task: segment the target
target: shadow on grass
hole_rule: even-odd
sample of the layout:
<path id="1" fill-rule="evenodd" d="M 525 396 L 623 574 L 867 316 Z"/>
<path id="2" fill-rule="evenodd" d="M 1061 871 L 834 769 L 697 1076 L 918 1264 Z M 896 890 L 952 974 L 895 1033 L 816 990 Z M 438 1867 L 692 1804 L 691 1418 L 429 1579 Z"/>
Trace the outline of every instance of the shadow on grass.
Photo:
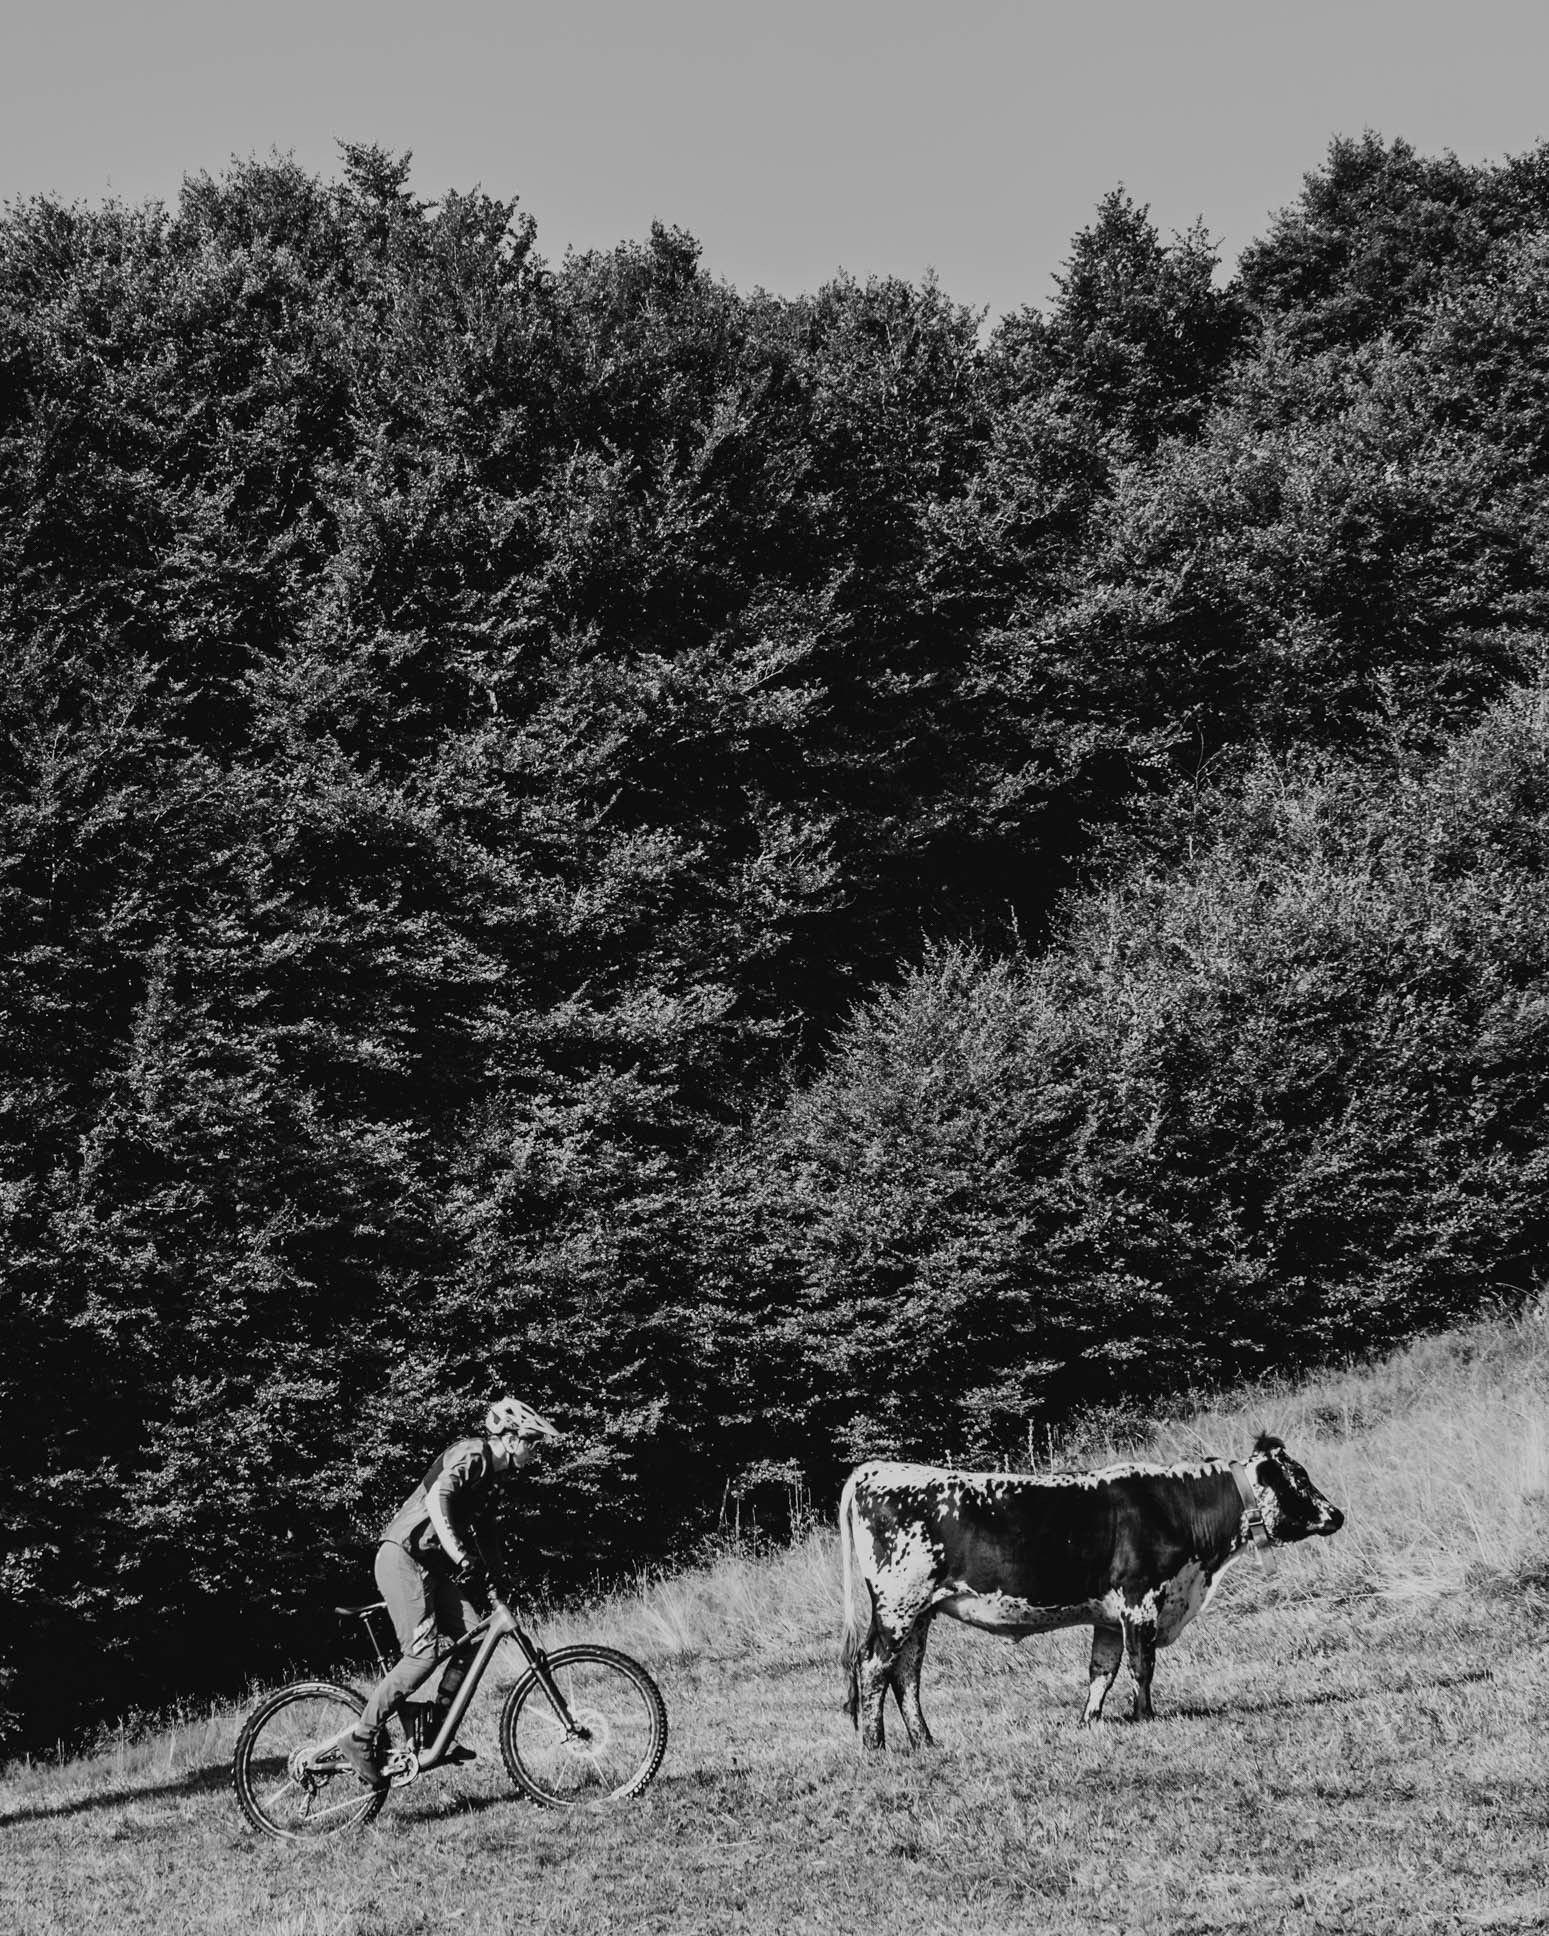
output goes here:
<path id="1" fill-rule="evenodd" d="M 1173 1718 L 1217 1719 L 1226 1716 L 1277 1712 L 1354 1704 L 1373 1699 L 1425 1693 L 1487 1682 L 1494 1678 L 1493 1669 L 1482 1667 L 1451 1674 L 1393 1682 L 1383 1682 L 1367 1688 L 1348 1690 L 1319 1690 L 1301 1694 L 1249 1697 L 1226 1695 L 1217 1700 L 1169 1703 L 1166 1712 Z"/>
<path id="2" fill-rule="evenodd" d="M 58 1802 L 43 1800 L 14 1807 L 0 1806 L 0 1827 L 31 1821 L 70 1817 L 97 1810 L 124 1806 L 165 1797 L 201 1795 L 228 1788 L 230 1780 L 230 1762 L 224 1761 L 189 1771 L 177 1779 L 144 1786 L 107 1788 Z"/>
<path id="3" fill-rule="evenodd" d="M 12 1807 L 0 1802 L 0 1827 L 64 1818 L 161 1799 L 230 1793 L 231 1764 L 226 1759 L 185 1773 L 175 1779 L 141 1786 L 114 1786 L 54 1801 L 42 1798 Z M 427 1822 L 480 1813 L 499 1806 L 530 1810 L 535 1807 L 514 1787 L 479 1793 L 451 1791 L 438 1795 L 420 1789 L 412 1818 Z M 695 1782 L 692 1773 L 664 1773 L 652 1784 L 653 1790 L 667 1791 L 678 1785 Z"/>
<path id="4" fill-rule="evenodd" d="M 528 1819 L 559 1821 L 570 1811 L 534 1803 L 512 1784 L 504 1789 L 497 1787 L 477 1792 L 457 1791 L 434 1797 L 428 1791 L 418 1798 L 418 1805 L 405 1812 L 409 1820 L 424 1824 L 447 1821 L 463 1816 L 476 1816 L 497 1808 L 512 1808 Z M 652 1796 L 670 1796 L 679 1789 L 698 1789 L 716 1785 L 719 1779 L 693 1769 L 660 1773 L 636 1801 L 643 1802 Z"/>

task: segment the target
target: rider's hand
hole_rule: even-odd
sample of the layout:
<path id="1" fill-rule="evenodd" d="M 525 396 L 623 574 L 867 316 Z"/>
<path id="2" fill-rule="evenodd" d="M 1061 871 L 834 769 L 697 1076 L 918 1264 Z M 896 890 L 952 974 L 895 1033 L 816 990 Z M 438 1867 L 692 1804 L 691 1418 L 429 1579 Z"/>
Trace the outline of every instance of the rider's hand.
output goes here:
<path id="1" fill-rule="evenodd" d="M 481 1562 L 477 1558 L 469 1557 L 458 1566 L 456 1573 L 457 1582 L 464 1592 L 470 1595 L 487 1595 L 489 1588 L 488 1576 Z"/>

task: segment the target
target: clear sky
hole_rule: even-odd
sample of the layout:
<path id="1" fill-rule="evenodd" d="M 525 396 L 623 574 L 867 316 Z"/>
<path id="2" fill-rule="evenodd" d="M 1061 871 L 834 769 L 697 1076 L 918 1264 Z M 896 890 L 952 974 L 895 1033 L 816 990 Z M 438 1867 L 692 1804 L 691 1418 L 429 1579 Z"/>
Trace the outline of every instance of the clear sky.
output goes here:
<path id="1" fill-rule="evenodd" d="M 517 197 L 537 221 L 544 256 L 646 236 L 653 217 L 686 228 L 701 241 L 706 266 L 739 286 L 792 294 L 817 287 L 838 269 L 918 278 L 933 267 L 950 296 L 996 313 L 1051 296 L 1050 279 L 1103 194 L 1121 182 L 1167 235 L 1202 215 L 1229 264 L 1321 160 L 1332 135 L 1370 129 L 1475 162 L 1522 152 L 1549 136 L 1549 6 L 1538 0 L 822 0 L 217 0 L 0 0 L 0 197 L 174 199 L 184 174 L 221 170 L 230 157 L 289 151 L 310 170 L 336 174 L 338 138 L 414 152 L 411 186 L 429 201 L 449 186 Z"/>

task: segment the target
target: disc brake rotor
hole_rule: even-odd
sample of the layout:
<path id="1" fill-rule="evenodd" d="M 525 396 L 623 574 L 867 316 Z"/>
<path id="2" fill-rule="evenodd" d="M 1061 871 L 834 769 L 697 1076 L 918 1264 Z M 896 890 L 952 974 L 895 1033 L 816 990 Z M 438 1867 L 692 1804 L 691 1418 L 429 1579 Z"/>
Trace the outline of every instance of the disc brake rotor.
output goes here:
<path id="1" fill-rule="evenodd" d="M 561 1748 L 575 1754 L 596 1757 L 607 1752 L 613 1737 L 613 1724 L 604 1712 L 590 1708 L 572 1708 L 572 1714 L 578 1733 L 565 1736 L 560 1743 Z"/>

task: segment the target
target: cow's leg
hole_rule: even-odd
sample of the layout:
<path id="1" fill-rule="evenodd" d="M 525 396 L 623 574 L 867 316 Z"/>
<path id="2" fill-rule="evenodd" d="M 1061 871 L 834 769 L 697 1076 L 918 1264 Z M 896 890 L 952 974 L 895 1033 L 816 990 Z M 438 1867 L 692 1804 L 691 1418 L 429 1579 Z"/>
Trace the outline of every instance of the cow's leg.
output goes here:
<path id="1" fill-rule="evenodd" d="M 912 1747 L 934 1746 L 933 1738 L 923 1715 L 920 1697 L 920 1678 L 930 1621 L 922 1616 L 906 1637 L 892 1665 L 891 1683 Z"/>
<path id="2" fill-rule="evenodd" d="M 1133 1685 L 1132 1720 L 1152 1720 L 1151 1686 L 1155 1662 L 1157 1639 L 1155 1621 L 1126 1616 L 1124 1623 L 1124 1638 Z"/>
<path id="3" fill-rule="evenodd" d="M 881 1749 L 885 1744 L 885 1701 L 890 1681 L 891 1656 L 884 1652 L 881 1636 L 874 1635 L 857 1662 L 856 1683 L 858 1702 L 858 1720 L 862 1746 L 867 1749 Z"/>
<path id="4" fill-rule="evenodd" d="M 1079 1725 L 1085 1727 L 1100 1722 L 1104 1702 L 1116 1676 L 1123 1658 L 1124 1644 L 1123 1628 L 1119 1625 L 1098 1623 L 1094 1627 L 1089 1669 L 1089 1689 L 1086 1705 Z"/>

